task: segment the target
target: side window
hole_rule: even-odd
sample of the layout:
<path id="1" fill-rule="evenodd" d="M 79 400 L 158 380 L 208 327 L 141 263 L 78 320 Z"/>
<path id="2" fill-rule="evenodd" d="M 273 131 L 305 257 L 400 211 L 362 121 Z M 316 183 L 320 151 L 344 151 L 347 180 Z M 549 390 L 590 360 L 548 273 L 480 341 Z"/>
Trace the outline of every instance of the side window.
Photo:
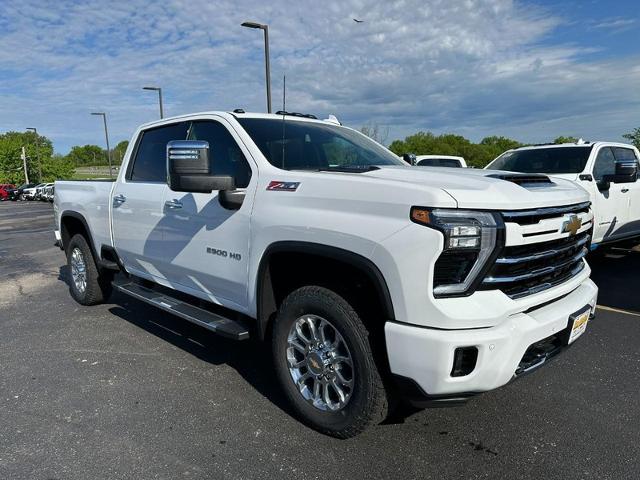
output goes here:
<path id="1" fill-rule="evenodd" d="M 593 173 L 594 179 L 597 181 L 601 181 L 604 175 L 613 175 L 615 172 L 615 158 L 613 152 L 610 147 L 605 147 L 600 150 L 596 158 Z"/>
<path id="2" fill-rule="evenodd" d="M 128 179 L 141 182 L 165 182 L 167 177 L 166 164 L 166 149 L 167 143 L 173 140 L 185 140 L 187 133 L 187 122 L 181 122 L 143 131 L 137 147 L 135 158 Z"/>
<path id="3" fill-rule="evenodd" d="M 234 177 L 237 188 L 247 188 L 251 177 L 251 169 L 247 160 L 233 137 L 226 127 L 220 123 L 215 121 L 193 121 L 189 129 L 188 140 L 203 140 L 209 143 L 210 152 L 213 168 L 212 174 L 217 175 L 229 175 Z"/>
<path id="4" fill-rule="evenodd" d="M 629 161 L 636 160 L 635 152 L 632 149 L 620 147 L 613 147 L 614 154 L 617 161 Z"/>

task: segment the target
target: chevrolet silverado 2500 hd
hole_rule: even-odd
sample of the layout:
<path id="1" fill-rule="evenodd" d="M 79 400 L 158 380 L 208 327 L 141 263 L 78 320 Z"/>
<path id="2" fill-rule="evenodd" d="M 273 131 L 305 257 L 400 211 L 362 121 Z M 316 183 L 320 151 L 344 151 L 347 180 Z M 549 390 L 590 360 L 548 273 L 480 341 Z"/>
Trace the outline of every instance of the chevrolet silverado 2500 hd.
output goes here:
<path id="1" fill-rule="evenodd" d="M 596 305 L 597 288 L 589 278 L 590 270 L 583 258 L 592 221 L 588 193 L 570 181 L 486 170 L 411 167 L 386 149 L 353 129 L 297 114 L 251 114 L 240 111 L 186 115 L 143 125 L 135 133 L 115 182 L 57 181 L 55 198 L 56 238 L 68 257 L 71 295 L 84 306 L 104 302 L 113 288 L 237 341 L 253 336 L 271 342 L 276 375 L 296 414 L 306 423 L 323 432 L 346 438 L 385 418 L 394 398 L 403 397 L 419 405 L 460 401 L 498 387 L 538 367 L 583 333 Z"/>
<path id="2" fill-rule="evenodd" d="M 623 241 L 631 241 L 640 242 L 640 182 L 638 182 L 640 154 L 634 146 L 622 143 L 602 142 L 586 142 L 580 141 L 576 143 L 523 147 L 505 152 L 485 168 L 531 173 L 540 173 L 570 180 L 577 183 L 589 192 L 594 214 L 591 248 L 595 249 L 600 245 Z"/>

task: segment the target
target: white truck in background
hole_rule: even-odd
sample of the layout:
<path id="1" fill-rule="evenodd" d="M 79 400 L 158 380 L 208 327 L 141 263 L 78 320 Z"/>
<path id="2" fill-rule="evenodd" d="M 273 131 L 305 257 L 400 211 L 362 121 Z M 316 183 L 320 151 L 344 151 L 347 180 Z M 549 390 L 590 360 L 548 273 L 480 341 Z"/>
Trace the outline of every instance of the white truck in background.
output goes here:
<path id="1" fill-rule="evenodd" d="M 544 174 L 573 181 L 589 192 L 594 214 L 594 220 L 591 246 L 594 250 L 600 246 L 624 241 L 640 243 L 640 184 L 637 180 L 640 175 L 640 154 L 634 146 L 622 143 L 610 142 L 589 142 L 580 141 L 573 143 L 542 145 L 523 147 L 507 151 L 490 163 L 485 169 L 497 169 L 518 172 Z"/>
<path id="2" fill-rule="evenodd" d="M 451 168 L 466 168 L 467 166 L 466 162 L 463 157 L 459 156 L 443 155 L 415 155 L 415 166 L 453 167 Z"/>
<path id="3" fill-rule="evenodd" d="M 584 258 L 592 219 L 588 194 L 571 181 L 485 170 L 411 167 L 383 147 L 354 130 L 304 114 L 252 114 L 240 110 L 180 116 L 143 125 L 134 134 L 115 182 L 56 181 L 55 210 L 56 238 L 67 257 L 71 296 L 85 306 L 105 301 L 113 288 L 234 340 L 254 338 L 270 341 L 277 378 L 298 417 L 319 431 L 345 439 L 384 419 L 398 397 L 419 405 L 456 403 L 495 388 L 539 367 L 581 335 L 595 310 L 597 291 Z"/>

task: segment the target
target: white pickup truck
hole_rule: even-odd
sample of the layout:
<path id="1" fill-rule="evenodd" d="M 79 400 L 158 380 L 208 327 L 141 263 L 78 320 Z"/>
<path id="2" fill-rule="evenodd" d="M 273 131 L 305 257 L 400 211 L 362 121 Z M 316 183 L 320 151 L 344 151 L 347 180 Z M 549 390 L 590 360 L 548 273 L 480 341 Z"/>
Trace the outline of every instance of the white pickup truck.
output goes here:
<path id="1" fill-rule="evenodd" d="M 105 301 L 113 288 L 237 341 L 253 337 L 271 342 L 277 378 L 298 417 L 318 430 L 344 439 L 384 419 L 399 397 L 418 405 L 458 403 L 476 394 L 496 388 L 540 366 L 582 334 L 595 310 L 597 291 L 584 258 L 592 220 L 588 194 L 570 181 L 484 170 L 410 167 L 394 154 L 355 130 L 299 114 L 250 114 L 240 110 L 186 115 L 144 125 L 135 132 L 116 182 L 57 181 L 55 199 L 56 237 L 67 256 L 71 295 L 84 306 Z"/>
<path id="2" fill-rule="evenodd" d="M 486 168 L 529 173 L 539 173 L 570 180 L 577 183 L 589 192 L 594 214 L 591 248 L 595 250 L 598 246 L 624 241 L 640 241 L 640 199 L 639 164 L 640 154 L 634 146 L 622 143 L 606 142 L 589 142 L 579 141 L 575 143 L 558 144 L 523 147 L 507 151 L 490 163 Z"/>

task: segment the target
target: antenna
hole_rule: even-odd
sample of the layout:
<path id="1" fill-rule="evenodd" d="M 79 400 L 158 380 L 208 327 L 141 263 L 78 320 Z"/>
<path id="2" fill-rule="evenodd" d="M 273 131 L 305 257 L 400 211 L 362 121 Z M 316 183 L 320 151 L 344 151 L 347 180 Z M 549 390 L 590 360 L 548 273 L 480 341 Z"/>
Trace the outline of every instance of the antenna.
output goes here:
<path id="1" fill-rule="evenodd" d="M 285 127 L 286 105 L 286 75 L 283 75 L 283 97 L 282 120 L 282 164 L 281 166 L 284 170 L 285 156 Z"/>

